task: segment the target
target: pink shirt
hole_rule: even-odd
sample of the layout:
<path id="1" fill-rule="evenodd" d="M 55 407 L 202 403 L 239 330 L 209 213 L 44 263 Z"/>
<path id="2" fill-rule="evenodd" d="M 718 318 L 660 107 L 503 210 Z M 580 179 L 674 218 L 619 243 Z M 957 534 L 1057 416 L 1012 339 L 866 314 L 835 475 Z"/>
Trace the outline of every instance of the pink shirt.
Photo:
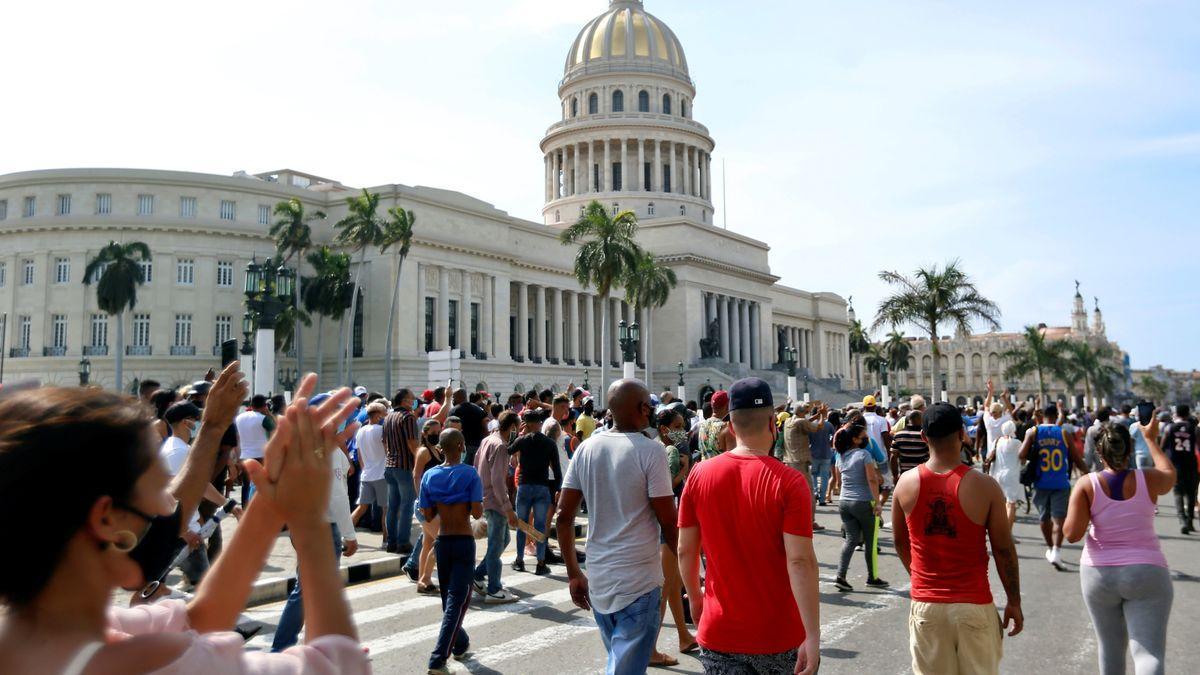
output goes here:
<path id="1" fill-rule="evenodd" d="M 279 653 L 247 652 L 241 635 L 234 632 L 199 634 L 192 631 L 188 622 L 186 605 L 183 601 L 168 599 L 155 604 L 128 608 L 114 607 L 109 610 L 110 641 L 137 635 L 174 632 L 190 633 L 193 639 L 190 645 L 176 661 L 153 673 L 162 675 L 198 673 L 292 675 L 314 675 L 367 674 L 371 672 L 369 660 L 358 643 L 346 636 L 322 636 Z"/>
<path id="2" fill-rule="evenodd" d="M 1134 496 L 1118 502 L 1105 494 L 1101 488 L 1098 472 L 1089 474 L 1094 493 L 1090 511 L 1091 522 L 1086 538 L 1080 564 L 1096 567 L 1146 564 L 1167 568 L 1167 564 L 1154 528 L 1154 516 L 1155 506 L 1149 495 L 1143 472 L 1134 470 L 1137 484 Z"/>

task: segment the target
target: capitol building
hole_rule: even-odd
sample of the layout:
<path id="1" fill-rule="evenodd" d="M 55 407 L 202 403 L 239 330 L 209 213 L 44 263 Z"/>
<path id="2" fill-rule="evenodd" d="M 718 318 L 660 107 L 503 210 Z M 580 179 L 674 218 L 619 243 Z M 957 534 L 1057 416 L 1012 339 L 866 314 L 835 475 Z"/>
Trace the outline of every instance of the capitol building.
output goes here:
<path id="1" fill-rule="evenodd" d="M 393 253 L 368 249 L 361 273 L 361 300 L 353 320 L 353 380 L 374 390 L 383 388 L 387 321 L 394 321 L 393 383 L 424 388 L 431 378 L 430 353 L 458 349 L 464 385 L 496 392 L 582 384 L 587 370 L 593 390 L 600 382 L 601 316 L 607 315 L 610 361 L 618 361 L 617 320 L 640 323 L 639 369 L 655 389 L 675 388 L 681 361 L 689 397 L 749 374 L 762 376 L 784 393 L 784 348 L 797 349 L 799 370 L 817 395 L 836 397 L 850 371 L 847 304 L 837 293 L 783 287 L 768 265 L 769 244 L 714 225 L 711 168 L 715 139 L 695 117 L 697 93 L 682 44 L 666 23 L 646 12 L 640 0 L 612 0 L 607 11 L 586 24 L 567 52 L 556 117 L 539 145 L 544 158 L 542 223 L 519 219 L 465 193 L 391 183 L 364 187 L 380 196 L 380 213 L 396 205 L 416 213 L 414 242 L 397 281 Z M 329 218 L 313 225 L 314 246 L 333 243 L 333 224 L 347 214 L 346 200 L 362 189 L 293 169 L 228 176 L 164 170 L 65 168 L 0 175 L 0 320 L 3 332 L 4 382 L 33 378 L 52 384 L 75 384 L 81 358 L 90 359 L 92 383 L 128 389 L 135 379 L 153 378 L 168 386 L 183 384 L 218 364 L 220 342 L 241 336 L 244 270 L 253 257 L 261 260 L 275 253 L 269 231 L 275 203 L 293 199 Z M 613 212 L 632 210 L 640 224 L 637 241 L 675 271 L 679 281 L 665 306 L 637 316 L 618 288 L 605 304 L 593 288 L 581 288 L 572 271 L 574 248 L 560 244 L 559 235 L 595 199 Z M 134 309 L 124 314 L 124 382 L 114 382 L 115 321 L 97 308 L 95 287 L 82 284 L 85 265 L 109 242 L 145 242 L 153 253 Z M 337 322 L 323 322 L 323 387 L 333 387 L 338 340 Z M 317 321 L 303 335 L 305 370 L 316 370 Z M 388 315 L 391 292 L 398 280 L 401 291 L 397 313 Z M 280 353 L 279 367 L 296 367 L 296 359 Z"/>

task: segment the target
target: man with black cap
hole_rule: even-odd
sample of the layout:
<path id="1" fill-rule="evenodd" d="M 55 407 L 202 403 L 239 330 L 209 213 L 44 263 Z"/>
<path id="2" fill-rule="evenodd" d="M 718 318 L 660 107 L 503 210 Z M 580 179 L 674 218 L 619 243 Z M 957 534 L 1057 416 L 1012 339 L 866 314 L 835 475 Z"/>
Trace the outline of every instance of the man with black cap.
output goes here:
<path id="1" fill-rule="evenodd" d="M 237 431 L 240 460 L 254 459 L 261 462 L 264 456 L 264 450 L 270 435 L 275 427 L 275 422 L 269 411 L 267 397 L 262 394 L 256 394 L 251 398 L 250 409 L 239 414 L 234 421 Z M 251 496 L 250 481 L 244 478 L 242 490 L 242 504 L 248 504 Z"/>
<path id="2" fill-rule="evenodd" d="M 936 403 L 927 410 L 922 420 L 922 434 L 931 451 L 928 461 L 901 475 L 894 493 L 892 516 L 896 551 L 912 580 L 909 628 L 913 670 L 917 675 L 966 673 L 985 674 L 999 673 L 1003 627 L 1011 625 L 1010 636 L 1018 634 L 1023 628 L 1017 555 L 1007 517 L 1004 493 L 995 479 L 962 463 L 961 447 L 968 439 L 959 410 L 948 403 Z M 1006 597 L 1003 624 L 996 612 L 988 580 L 987 540 L 990 544 Z"/>
<path id="3" fill-rule="evenodd" d="M 820 640 L 818 566 L 812 543 L 812 494 L 805 476 L 770 456 L 777 434 L 771 389 L 762 379 L 748 378 L 734 382 L 729 391 L 729 425 L 736 444 L 733 449 L 699 463 L 690 473 L 679 504 L 679 562 L 692 613 L 699 628 L 700 658 L 706 672 L 813 673 L 818 669 Z M 699 583 L 700 555 L 702 547 L 707 558 L 707 575 L 703 591 Z"/>

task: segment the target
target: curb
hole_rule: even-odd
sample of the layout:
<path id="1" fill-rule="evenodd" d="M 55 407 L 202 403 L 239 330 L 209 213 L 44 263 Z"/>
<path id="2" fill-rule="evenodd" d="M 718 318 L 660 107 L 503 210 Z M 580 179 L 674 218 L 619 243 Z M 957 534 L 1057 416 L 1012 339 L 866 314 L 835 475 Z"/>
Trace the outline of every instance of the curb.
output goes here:
<path id="1" fill-rule="evenodd" d="M 346 587 L 371 581 L 375 581 L 400 575 L 404 558 L 394 554 L 385 554 L 384 556 L 340 567 L 340 575 Z M 295 575 L 257 580 L 254 584 L 247 602 L 247 608 L 281 601 L 286 599 L 297 583 Z M 586 524 L 576 524 L 575 529 L 576 539 L 586 538 Z"/>

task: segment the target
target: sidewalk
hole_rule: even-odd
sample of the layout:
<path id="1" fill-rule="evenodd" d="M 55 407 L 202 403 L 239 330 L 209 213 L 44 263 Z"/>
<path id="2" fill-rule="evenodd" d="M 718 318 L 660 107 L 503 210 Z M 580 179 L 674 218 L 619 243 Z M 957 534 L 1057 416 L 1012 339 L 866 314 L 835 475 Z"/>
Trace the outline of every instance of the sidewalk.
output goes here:
<path id="1" fill-rule="evenodd" d="M 354 556 L 341 558 L 340 564 L 342 577 L 347 586 L 394 576 L 401 574 L 401 556 L 383 551 L 382 535 L 361 528 L 356 531 L 358 550 Z M 254 606 L 284 600 L 294 586 L 297 566 L 296 554 L 286 533 L 281 533 L 277 538 L 259 579 L 255 583 L 247 605 Z M 224 546 L 230 542 L 237 527 L 236 519 L 228 518 L 221 522 Z M 583 539 L 587 534 L 587 514 L 578 514 L 576 524 L 576 537 Z M 182 576 L 176 568 L 167 576 L 166 585 L 174 589 L 182 583 Z M 414 519 L 413 536 L 414 540 L 420 526 Z"/>

